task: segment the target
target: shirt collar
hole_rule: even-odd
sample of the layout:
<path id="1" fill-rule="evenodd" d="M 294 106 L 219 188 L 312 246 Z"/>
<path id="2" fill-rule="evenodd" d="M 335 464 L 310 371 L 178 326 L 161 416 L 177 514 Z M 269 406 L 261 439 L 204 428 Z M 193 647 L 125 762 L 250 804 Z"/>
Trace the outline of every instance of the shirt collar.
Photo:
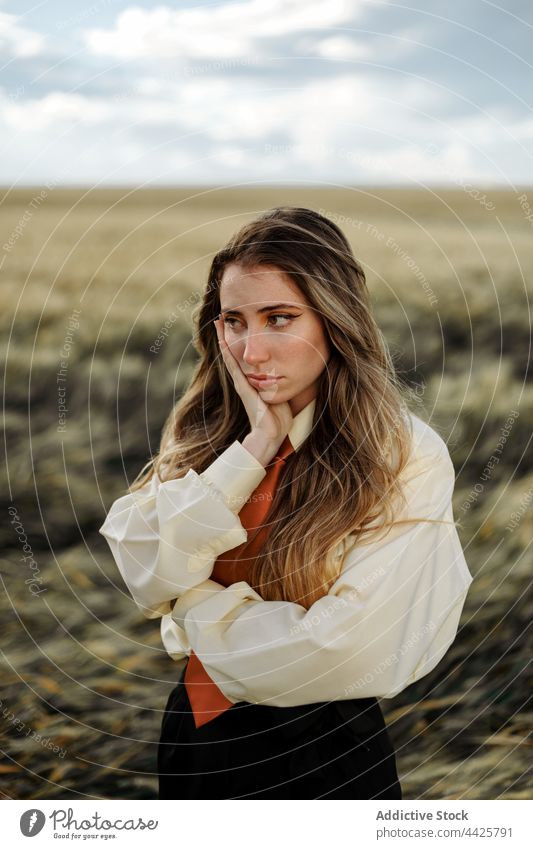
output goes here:
<path id="1" fill-rule="evenodd" d="M 297 451 L 311 431 L 312 427 L 316 402 L 316 398 L 314 398 L 293 418 L 293 422 L 288 434 L 292 446 Z"/>

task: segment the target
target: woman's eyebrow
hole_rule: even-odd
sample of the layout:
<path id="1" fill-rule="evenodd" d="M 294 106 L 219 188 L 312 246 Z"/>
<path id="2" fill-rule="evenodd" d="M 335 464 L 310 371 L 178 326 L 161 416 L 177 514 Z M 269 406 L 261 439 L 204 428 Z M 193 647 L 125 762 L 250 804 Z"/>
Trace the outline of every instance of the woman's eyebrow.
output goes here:
<path id="1" fill-rule="evenodd" d="M 276 309 L 283 308 L 299 308 L 299 305 L 295 304 L 283 303 L 276 304 L 263 307 L 257 310 L 257 313 L 261 313 Z M 225 309 L 221 308 L 221 312 L 228 313 L 242 314 L 239 310 L 235 309 Z"/>

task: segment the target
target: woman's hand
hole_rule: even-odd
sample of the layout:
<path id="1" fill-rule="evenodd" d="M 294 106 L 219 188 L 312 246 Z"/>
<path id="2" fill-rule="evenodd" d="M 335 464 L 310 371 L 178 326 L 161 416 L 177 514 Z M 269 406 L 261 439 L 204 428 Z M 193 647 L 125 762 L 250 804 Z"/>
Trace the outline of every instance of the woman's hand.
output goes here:
<path id="1" fill-rule="evenodd" d="M 221 354 L 232 378 L 234 386 L 242 401 L 250 422 L 251 432 L 243 442 L 244 447 L 251 451 L 264 466 L 274 457 L 279 447 L 287 435 L 293 422 L 293 415 L 288 402 L 274 403 L 268 403 L 263 400 L 259 392 L 251 385 L 225 340 L 223 319 L 214 319 Z"/>

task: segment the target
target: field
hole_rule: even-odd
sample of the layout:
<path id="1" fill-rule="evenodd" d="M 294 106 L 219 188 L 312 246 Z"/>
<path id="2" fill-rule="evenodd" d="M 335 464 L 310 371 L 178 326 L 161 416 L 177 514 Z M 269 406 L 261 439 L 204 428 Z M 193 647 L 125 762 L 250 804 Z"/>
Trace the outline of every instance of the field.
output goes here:
<path id="1" fill-rule="evenodd" d="M 247 189 L 83 190 L 39 187 L 6 192 L 0 210 L 0 309 L 5 370 L 5 462 L 3 469 L 2 643 L 0 792 L 5 799 L 154 798 L 157 792 L 156 750 L 163 707 L 181 669 L 161 648 L 158 621 L 144 619 L 130 599 L 99 528 L 109 507 L 157 447 L 162 422 L 189 378 L 196 354 L 190 343 L 191 313 L 200 298 L 211 256 L 240 225 L 268 207 L 287 203 L 311 207 L 339 222 L 366 271 L 376 315 L 402 376 L 421 393 L 427 418 L 448 442 L 457 473 L 454 507 L 469 568 L 474 577 L 456 642 L 434 672 L 381 706 L 397 751 L 399 772 L 405 799 L 521 799 L 531 797 L 532 715 L 527 635 L 533 612 L 530 587 L 533 516 L 531 324 L 530 299 L 533 293 L 533 227 L 516 192 L 488 190 L 485 202 L 462 190 L 253 188 Z M 170 317 L 168 337 L 160 334 Z"/>

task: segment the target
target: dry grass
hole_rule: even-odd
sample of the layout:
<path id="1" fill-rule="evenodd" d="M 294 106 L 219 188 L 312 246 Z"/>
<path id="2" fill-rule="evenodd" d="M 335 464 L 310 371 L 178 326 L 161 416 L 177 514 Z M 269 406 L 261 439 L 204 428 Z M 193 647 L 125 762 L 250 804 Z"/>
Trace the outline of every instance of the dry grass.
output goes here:
<path id="1" fill-rule="evenodd" d="M 492 213 L 461 191 L 267 189 L 262 190 L 50 191 L 41 205 L 30 205 L 41 189 L 10 192 L 0 208 L 4 245 L 28 209 L 31 214 L 10 250 L 0 249 L 2 281 L 0 296 L 6 370 L 6 442 L 3 583 L 2 747 L 6 756 L 0 770 L 2 794 L 11 798 L 153 798 L 156 793 L 156 747 L 165 699 L 181 671 L 162 650 L 157 622 L 143 619 L 128 596 L 99 529 L 107 509 L 156 447 L 163 419 L 187 380 L 195 357 L 190 345 L 190 313 L 204 284 L 211 254 L 241 224 L 269 206 L 286 203 L 308 206 L 351 219 L 341 224 L 366 269 L 378 319 L 405 379 L 422 386 L 427 416 L 448 441 L 457 472 L 455 509 L 469 566 L 474 578 L 457 641 L 433 673 L 382 706 L 395 744 L 405 798 L 526 798 L 531 795 L 531 753 L 527 634 L 532 612 L 530 595 L 533 477 L 530 459 L 533 410 L 529 361 L 533 250 L 532 232 L 513 192 L 491 192 Z M 67 417 L 64 433 L 58 433 L 57 376 L 69 317 L 76 308 L 81 310 L 66 368 Z M 15 507 L 36 565 L 29 568 L 8 508 Z M 179 315 L 158 355 L 149 351 L 167 317 L 176 309 Z M 520 412 L 502 446 L 500 433 L 513 409 Z M 27 579 L 38 576 L 39 595 L 31 595 Z M 499 459 L 488 475 L 483 470 L 495 451 Z"/>

